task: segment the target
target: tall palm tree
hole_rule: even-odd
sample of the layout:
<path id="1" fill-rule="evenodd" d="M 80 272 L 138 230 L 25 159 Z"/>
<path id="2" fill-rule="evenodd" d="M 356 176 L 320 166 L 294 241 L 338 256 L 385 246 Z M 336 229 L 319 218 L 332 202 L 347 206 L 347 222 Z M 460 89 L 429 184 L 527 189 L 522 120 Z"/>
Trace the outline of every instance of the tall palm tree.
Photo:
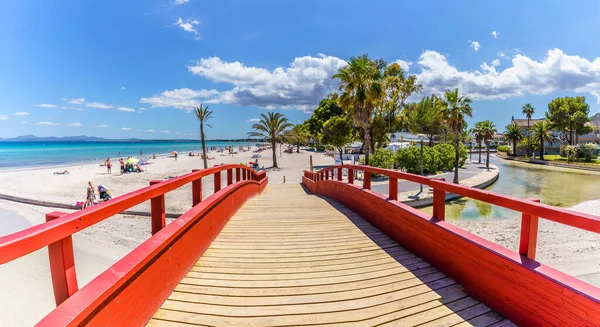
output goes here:
<path id="1" fill-rule="evenodd" d="M 253 124 L 252 128 L 256 130 L 255 132 L 249 132 L 248 135 L 252 137 L 259 137 L 267 139 L 271 142 L 273 158 L 273 167 L 278 168 L 276 156 L 276 146 L 277 142 L 282 140 L 288 128 L 292 127 L 294 124 L 289 123 L 287 118 L 286 118 L 280 113 L 268 112 L 268 115 L 262 114 L 259 123 Z"/>
<path id="2" fill-rule="evenodd" d="M 440 102 L 441 107 L 440 110 L 449 129 L 453 132 L 454 136 L 455 160 L 454 166 L 455 170 L 453 182 L 457 184 L 459 183 L 458 174 L 459 162 L 460 136 L 466 124 L 465 116 L 472 117 L 471 98 L 464 96 L 459 96 L 457 87 L 454 91 L 446 90 L 444 101 Z"/>
<path id="3" fill-rule="evenodd" d="M 339 102 L 343 108 L 349 112 L 353 118 L 356 125 L 363 129 L 364 135 L 363 142 L 363 148 L 365 152 L 365 162 L 368 166 L 369 160 L 369 155 L 371 151 L 371 122 L 375 107 L 382 101 L 384 91 L 381 72 L 376 63 L 366 55 L 350 58 L 348 65 L 340 69 L 333 77 L 340 79 L 339 90 L 343 92 L 340 97 Z"/>
<path id="4" fill-rule="evenodd" d="M 299 150 L 300 146 L 306 144 L 308 141 L 308 133 L 306 130 L 306 126 L 303 124 L 296 124 L 292 129 L 288 130 L 285 136 L 286 141 L 289 142 L 297 147 L 297 153 L 299 153 Z"/>
<path id="5" fill-rule="evenodd" d="M 497 131 L 497 129 L 495 125 L 492 121 L 488 120 L 482 122 L 483 134 L 486 145 L 486 167 L 489 171 L 489 152 L 490 144 L 491 140 L 493 140 L 494 135 Z"/>
<path id="6" fill-rule="evenodd" d="M 547 142 L 550 144 L 553 144 L 555 140 L 554 136 L 552 134 L 550 127 L 550 122 L 540 121 L 535 123 L 532 129 L 533 135 L 533 141 L 540 144 L 540 159 L 544 161 L 544 143 Z"/>
<path id="7" fill-rule="evenodd" d="M 206 169 L 208 165 L 207 164 L 207 159 L 205 141 L 204 127 L 206 126 L 211 128 L 213 127 L 205 123 L 212 117 L 213 112 L 208 110 L 208 106 L 204 107 L 201 103 L 199 107 L 195 107 L 194 112 L 199 121 L 200 125 L 200 135 L 202 147 L 203 159 L 204 169 Z"/>
<path id="8" fill-rule="evenodd" d="M 478 163 L 481 164 L 481 150 L 482 144 L 484 137 L 484 133 L 483 128 L 481 120 L 480 122 L 476 122 L 472 130 L 475 135 L 476 144 L 477 144 L 479 148 L 478 150 L 479 156 Z"/>
<path id="9" fill-rule="evenodd" d="M 517 143 L 524 139 L 523 131 L 519 125 L 512 123 L 505 127 L 504 136 L 505 139 L 509 141 L 513 144 L 513 156 L 516 156 L 516 151 Z"/>
<path id="10" fill-rule="evenodd" d="M 535 111 L 534 107 L 530 104 L 532 103 L 526 103 L 522 108 L 522 112 L 526 117 L 528 122 L 527 127 L 527 142 L 528 140 L 527 155 L 531 157 L 531 141 L 530 136 L 531 138 L 530 124 L 531 118 Z"/>

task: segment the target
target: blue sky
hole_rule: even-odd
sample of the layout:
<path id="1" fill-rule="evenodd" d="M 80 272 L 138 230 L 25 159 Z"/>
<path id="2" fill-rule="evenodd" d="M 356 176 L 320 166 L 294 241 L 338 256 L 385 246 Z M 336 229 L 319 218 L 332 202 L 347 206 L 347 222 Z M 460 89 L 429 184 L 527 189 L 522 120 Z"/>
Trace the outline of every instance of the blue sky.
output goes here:
<path id="1" fill-rule="evenodd" d="M 72 1 L 2 1 L 0 12 L 0 137 L 34 134 L 40 136 L 92 135 L 110 138 L 197 138 L 197 120 L 187 109 L 202 102 L 209 105 L 215 116 L 208 138 L 243 138 L 250 129 L 251 120 L 267 110 L 281 111 L 294 123 L 303 121 L 323 96 L 335 89 L 336 82 L 329 77 L 350 57 L 365 53 L 391 62 L 397 60 L 425 86 L 425 91 L 413 99 L 456 87 L 474 99 L 474 117 L 469 121 L 492 119 L 501 128 L 509 122 L 512 115 L 519 116 L 521 105 L 531 101 L 540 117 L 553 97 L 569 95 L 585 95 L 593 113 L 600 112 L 600 43 L 596 42 L 600 24 L 600 2 L 596 1 L 371 1 L 223 1 L 194 0 Z"/>

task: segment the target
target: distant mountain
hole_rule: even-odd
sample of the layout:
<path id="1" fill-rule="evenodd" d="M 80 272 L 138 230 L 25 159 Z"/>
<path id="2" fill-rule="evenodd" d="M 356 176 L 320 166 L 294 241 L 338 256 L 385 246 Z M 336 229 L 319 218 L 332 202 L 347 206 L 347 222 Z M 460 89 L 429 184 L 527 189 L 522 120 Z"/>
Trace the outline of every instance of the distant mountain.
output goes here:
<path id="1" fill-rule="evenodd" d="M 135 138 L 125 139 L 107 139 L 99 137 L 93 137 L 82 135 L 78 136 L 56 137 L 53 136 L 49 137 L 38 137 L 32 134 L 10 138 L 0 138 L 0 142 L 171 142 L 175 141 L 184 142 L 196 142 L 200 140 L 196 139 L 171 139 L 165 140 L 139 139 Z M 262 142 L 265 140 L 249 139 L 219 139 L 217 140 L 208 140 L 206 141 L 227 142 Z"/>

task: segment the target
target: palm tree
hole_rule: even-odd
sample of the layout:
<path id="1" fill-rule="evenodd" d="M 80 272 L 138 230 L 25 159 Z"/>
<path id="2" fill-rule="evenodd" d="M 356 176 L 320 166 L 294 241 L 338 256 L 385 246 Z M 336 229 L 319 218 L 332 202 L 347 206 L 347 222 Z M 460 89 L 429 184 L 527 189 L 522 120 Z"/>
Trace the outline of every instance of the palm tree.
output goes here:
<path id="1" fill-rule="evenodd" d="M 481 164 L 481 148 L 484 137 L 483 134 L 484 134 L 482 126 L 482 122 L 480 121 L 481 122 L 476 122 L 472 130 L 475 135 L 476 144 L 479 146 L 478 153 L 479 151 L 479 156 L 478 163 Z"/>
<path id="2" fill-rule="evenodd" d="M 294 127 L 285 134 L 285 138 L 287 142 L 289 142 L 297 147 L 297 153 L 299 153 L 299 150 L 300 146 L 306 144 L 308 141 L 308 133 L 306 130 L 306 126 L 303 124 L 295 124 Z"/>
<path id="3" fill-rule="evenodd" d="M 453 182 L 458 184 L 458 171 L 460 156 L 459 158 L 460 140 L 460 136 L 466 124 L 465 116 L 472 117 L 472 109 L 470 105 L 472 101 L 469 97 L 458 95 L 458 87 L 454 91 L 446 90 L 445 95 L 445 100 L 441 102 L 441 106 L 440 111 L 448 127 L 454 134 L 455 161 L 454 166 L 455 170 Z"/>
<path id="4" fill-rule="evenodd" d="M 528 122 L 527 127 L 527 138 L 528 142 L 527 153 L 528 156 L 531 156 L 531 142 L 530 138 L 531 136 L 530 125 L 530 121 L 532 116 L 535 112 L 535 109 L 529 102 L 522 107 L 522 112 L 526 117 Z M 516 151 L 515 154 L 516 156 Z"/>
<path id="5" fill-rule="evenodd" d="M 504 136 L 505 139 L 509 141 L 513 144 L 513 156 L 516 156 L 516 151 L 517 143 L 521 141 L 524 137 L 523 132 L 520 126 L 516 125 L 518 124 L 511 123 L 505 127 Z"/>
<path id="6" fill-rule="evenodd" d="M 348 66 L 342 68 L 332 77 L 340 79 L 339 88 L 342 93 L 339 100 L 341 106 L 349 112 L 350 111 L 356 125 L 362 128 L 364 133 L 363 144 L 363 148 L 365 152 L 365 163 L 369 165 L 369 158 L 371 142 L 371 122 L 375 107 L 382 99 L 384 92 L 381 72 L 376 63 L 366 55 L 350 58 Z"/>
<path id="7" fill-rule="evenodd" d="M 206 125 L 206 121 L 212 118 L 212 113 L 214 112 L 208 110 L 208 106 L 204 107 L 201 103 L 199 107 L 195 107 L 194 112 L 199 121 L 200 125 L 200 135 L 202 146 L 203 159 L 204 169 L 206 169 L 208 165 L 207 164 L 207 159 L 205 142 L 204 125 L 211 128 L 213 127 L 207 124 Z"/>
<path id="8" fill-rule="evenodd" d="M 535 123 L 532 130 L 533 132 L 533 141 L 540 144 L 540 159 L 544 161 L 544 142 L 548 142 L 549 144 L 553 144 L 555 140 L 554 136 L 552 134 L 550 127 L 550 122 L 540 121 Z"/>
<path id="9" fill-rule="evenodd" d="M 248 135 L 252 137 L 261 137 L 269 140 L 271 143 L 273 155 L 273 167 L 278 168 L 276 156 L 276 143 L 282 140 L 288 128 L 292 127 L 294 125 L 289 123 L 287 118 L 286 118 L 280 113 L 268 112 L 268 115 L 262 114 L 259 123 L 253 124 L 252 128 L 256 130 L 255 132 L 249 132 Z"/>
<path id="10" fill-rule="evenodd" d="M 492 121 L 488 120 L 482 122 L 483 135 L 486 145 L 486 167 L 489 171 L 489 149 L 491 140 L 493 140 L 494 135 L 497 131 L 497 129 L 495 125 Z"/>

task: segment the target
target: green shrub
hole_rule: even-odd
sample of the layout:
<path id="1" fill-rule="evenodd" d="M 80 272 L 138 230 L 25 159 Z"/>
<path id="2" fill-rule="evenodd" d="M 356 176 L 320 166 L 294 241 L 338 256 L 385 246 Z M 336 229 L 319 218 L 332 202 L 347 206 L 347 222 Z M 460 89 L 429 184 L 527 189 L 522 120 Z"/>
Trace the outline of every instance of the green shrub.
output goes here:
<path id="1" fill-rule="evenodd" d="M 577 157 L 577 148 L 578 147 L 569 145 L 564 147 L 564 151 L 568 162 L 575 161 Z"/>
<path id="2" fill-rule="evenodd" d="M 384 168 L 389 169 L 393 168 L 395 160 L 394 156 L 394 152 L 392 150 L 384 149 L 377 149 L 374 154 L 370 156 L 369 161 L 369 165 L 373 167 Z"/>
<path id="3" fill-rule="evenodd" d="M 498 145 L 497 151 L 500 152 L 504 152 L 508 154 L 512 153 L 511 152 L 511 148 L 509 146 L 505 145 L 500 145 L 499 147 Z"/>
<path id="4" fill-rule="evenodd" d="M 459 151 L 459 166 L 462 167 L 463 167 L 468 157 L 468 151 L 467 147 L 463 144 L 460 144 Z"/>
<path id="5" fill-rule="evenodd" d="M 452 170 L 454 166 L 455 151 L 454 146 L 446 143 L 444 143 L 434 146 L 434 150 L 435 150 L 440 159 L 439 169 L 441 170 L 448 171 Z"/>
<path id="6" fill-rule="evenodd" d="M 595 144 L 591 143 L 587 143 L 580 146 L 580 152 L 582 156 L 586 162 L 590 162 L 598 157 L 595 154 L 595 152 L 597 147 Z"/>

